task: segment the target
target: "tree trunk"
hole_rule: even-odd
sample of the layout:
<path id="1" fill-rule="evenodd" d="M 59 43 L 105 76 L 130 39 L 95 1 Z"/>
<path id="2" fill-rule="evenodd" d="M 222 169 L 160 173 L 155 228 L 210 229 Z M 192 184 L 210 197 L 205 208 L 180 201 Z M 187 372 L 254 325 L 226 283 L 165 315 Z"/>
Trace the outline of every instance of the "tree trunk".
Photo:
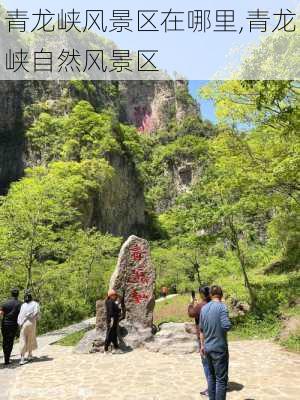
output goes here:
<path id="1" fill-rule="evenodd" d="M 250 283 L 246 269 L 244 255 L 241 250 L 238 243 L 237 244 L 237 254 L 241 267 L 244 278 L 244 283 L 249 293 L 251 310 L 256 308 L 256 296 L 254 291 Z"/>
<path id="2" fill-rule="evenodd" d="M 232 235 L 232 241 L 239 260 L 244 279 L 244 284 L 248 291 L 250 299 L 250 306 L 252 310 L 256 308 L 256 295 L 251 284 L 250 283 L 246 269 L 245 260 L 244 254 L 239 245 L 239 239 L 234 225 L 232 221 L 230 221 L 229 224 Z"/>
<path id="3" fill-rule="evenodd" d="M 85 302 L 87 305 L 88 297 L 89 285 L 89 281 L 92 270 L 92 266 L 94 262 L 95 256 L 96 255 L 93 255 L 91 260 L 88 266 L 87 270 L 85 286 Z"/>
<path id="4" fill-rule="evenodd" d="M 197 275 L 197 278 L 198 282 L 200 288 L 202 284 L 199 270 L 200 268 L 200 266 L 198 262 L 197 261 L 194 265 L 195 270 Z"/>
<path id="5" fill-rule="evenodd" d="M 26 290 L 31 290 L 32 288 L 32 270 L 31 265 L 27 267 L 27 275 Z"/>

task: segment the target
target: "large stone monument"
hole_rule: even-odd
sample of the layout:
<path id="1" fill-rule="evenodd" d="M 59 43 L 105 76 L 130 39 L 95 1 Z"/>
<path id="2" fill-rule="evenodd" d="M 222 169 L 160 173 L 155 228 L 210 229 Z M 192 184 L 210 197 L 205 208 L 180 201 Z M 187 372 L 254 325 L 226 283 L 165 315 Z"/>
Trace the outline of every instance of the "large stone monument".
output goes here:
<path id="1" fill-rule="evenodd" d="M 154 290 L 155 278 L 155 272 L 150 257 L 150 250 L 148 242 L 141 238 L 131 235 L 123 245 L 120 251 L 116 268 L 111 278 L 110 285 L 110 289 L 114 289 L 119 295 L 121 300 L 122 316 L 120 323 L 119 336 L 120 346 L 125 349 L 136 348 L 142 345 L 153 338 L 153 312 L 155 304 Z M 103 351 L 103 347 L 106 333 L 106 324 L 105 301 L 100 299 L 96 304 L 96 327 L 94 331 L 88 332 L 77 347 L 76 351 L 81 352 L 88 352 Z"/>

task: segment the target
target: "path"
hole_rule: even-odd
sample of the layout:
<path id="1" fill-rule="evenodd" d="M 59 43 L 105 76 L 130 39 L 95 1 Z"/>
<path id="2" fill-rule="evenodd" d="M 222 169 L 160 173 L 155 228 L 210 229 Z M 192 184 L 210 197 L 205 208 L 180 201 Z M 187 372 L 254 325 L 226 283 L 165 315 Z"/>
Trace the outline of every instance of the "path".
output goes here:
<path id="1" fill-rule="evenodd" d="M 1 385 L 0 399 L 19 400 L 107 400 L 112 399 L 119 400 L 200 400 L 199 390 L 204 388 L 205 384 L 198 354 L 182 356 L 168 356 L 143 350 L 136 350 L 123 355 L 114 355 L 92 354 L 88 355 L 74 354 L 72 348 L 55 345 L 45 345 L 40 348 L 38 354 L 39 360 L 13 370 L 0 370 L 0 375 L 5 371 L 15 371 L 15 380 L 9 388 L 9 393 L 5 396 Z M 277 345 L 268 341 L 244 341 L 230 343 L 231 360 L 230 365 L 230 378 L 232 390 L 228 395 L 228 400 L 298 400 L 300 390 L 300 356 L 284 351 Z"/>
<path id="2" fill-rule="evenodd" d="M 3 368 L 3 356 L 1 350 L 0 363 L 0 400 L 6 400 L 10 399 L 10 394 L 12 390 L 16 384 L 16 380 L 20 370 L 16 359 L 18 354 L 18 344 L 15 344 L 12 355 L 13 364 L 8 368 Z M 81 322 L 74 324 L 62 329 L 48 333 L 39 337 L 38 339 L 39 349 L 39 354 L 43 354 L 48 351 L 48 347 L 53 343 L 72 333 L 83 330 L 83 329 L 87 329 L 95 325 L 95 317 Z M 11 382 L 8 387 L 7 382 Z M 26 400 L 31 400 L 30 397 Z"/>
<path id="3" fill-rule="evenodd" d="M 69 326 L 55 331 L 50 332 L 39 337 L 39 347 L 42 348 L 45 346 L 50 345 L 73 333 L 85 330 L 91 329 L 95 325 L 96 319 L 95 317 L 89 319 Z"/>
<path id="4" fill-rule="evenodd" d="M 161 302 L 172 298 L 178 296 L 178 294 L 170 294 L 172 295 L 168 295 L 165 297 L 161 297 L 157 299 L 156 298 L 156 303 L 159 302 Z"/>

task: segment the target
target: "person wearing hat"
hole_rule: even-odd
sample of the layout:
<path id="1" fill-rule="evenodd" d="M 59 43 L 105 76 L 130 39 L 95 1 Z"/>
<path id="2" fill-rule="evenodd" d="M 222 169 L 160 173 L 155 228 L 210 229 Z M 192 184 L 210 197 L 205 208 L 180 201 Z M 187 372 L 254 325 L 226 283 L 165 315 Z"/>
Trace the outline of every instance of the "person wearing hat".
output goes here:
<path id="1" fill-rule="evenodd" d="M 25 292 L 24 302 L 21 308 L 18 318 L 18 323 L 21 329 L 20 336 L 20 348 L 21 358 L 20 365 L 26 364 L 25 358 L 25 354 L 28 353 L 27 361 L 32 361 L 32 352 L 37 349 L 36 330 L 36 323 L 39 318 L 40 314 L 40 307 L 38 303 L 33 300 L 31 293 L 29 291 Z"/>
<path id="2" fill-rule="evenodd" d="M 0 316 L 2 316 L 2 320 L 1 329 L 3 341 L 4 365 L 10 365 L 10 358 L 13 347 L 14 342 L 18 329 L 18 325 L 17 321 L 20 310 L 22 303 L 18 299 L 19 293 L 19 289 L 11 289 L 11 298 L 1 305 L 0 306 Z"/>
<path id="3" fill-rule="evenodd" d="M 118 305 L 116 301 L 117 301 L 118 295 L 114 289 L 108 291 L 108 294 L 105 302 L 106 314 L 106 319 L 107 327 L 105 343 L 104 350 L 107 355 L 109 348 L 112 342 L 114 348 L 113 353 L 116 354 L 120 352 L 118 340 L 118 328 L 120 316 L 120 310 Z"/>

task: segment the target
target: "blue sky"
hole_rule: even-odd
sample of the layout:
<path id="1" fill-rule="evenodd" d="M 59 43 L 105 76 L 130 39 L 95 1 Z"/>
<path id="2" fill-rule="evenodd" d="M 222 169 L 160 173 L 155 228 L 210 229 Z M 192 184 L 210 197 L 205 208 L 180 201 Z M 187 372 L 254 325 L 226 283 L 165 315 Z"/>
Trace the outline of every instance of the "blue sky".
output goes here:
<path id="1" fill-rule="evenodd" d="M 192 96 L 197 100 L 200 105 L 202 117 L 203 119 L 207 119 L 211 121 L 212 122 L 216 122 L 215 112 L 215 108 L 213 102 L 199 97 L 199 90 L 200 88 L 208 83 L 208 81 L 189 81 L 189 90 Z"/>

